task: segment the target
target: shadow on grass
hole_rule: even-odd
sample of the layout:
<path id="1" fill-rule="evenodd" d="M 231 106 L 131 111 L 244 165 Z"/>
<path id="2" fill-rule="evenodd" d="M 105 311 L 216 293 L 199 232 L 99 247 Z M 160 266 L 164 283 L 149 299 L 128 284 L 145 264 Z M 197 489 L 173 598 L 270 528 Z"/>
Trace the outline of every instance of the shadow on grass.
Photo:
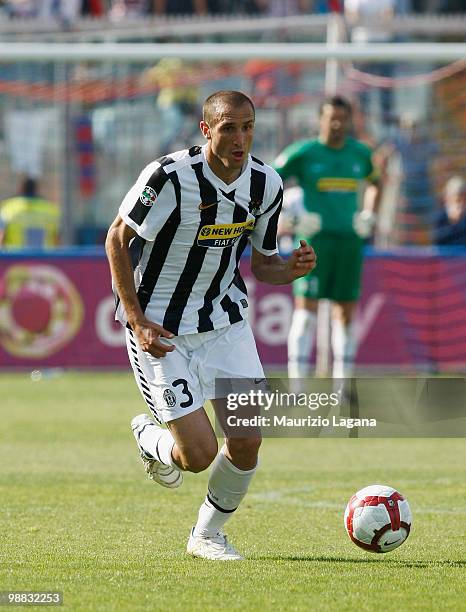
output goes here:
<path id="1" fill-rule="evenodd" d="M 391 564 L 397 566 L 408 567 L 425 568 L 438 566 L 457 567 L 462 567 L 466 566 L 466 560 L 443 560 L 421 561 L 407 561 L 387 558 L 383 556 L 379 556 L 372 558 L 352 558 L 325 556 L 301 556 L 272 555 L 266 556 L 249 557 L 250 560 L 273 561 L 290 561 L 313 562 L 342 563 L 358 564 L 377 563 Z"/>

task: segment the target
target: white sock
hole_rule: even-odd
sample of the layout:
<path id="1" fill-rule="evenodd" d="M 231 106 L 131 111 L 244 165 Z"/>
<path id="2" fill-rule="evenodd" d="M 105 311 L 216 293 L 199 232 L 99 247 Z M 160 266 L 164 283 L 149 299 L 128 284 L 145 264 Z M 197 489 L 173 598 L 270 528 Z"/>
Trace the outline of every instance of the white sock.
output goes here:
<path id="1" fill-rule="evenodd" d="M 306 309 L 296 309 L 293 314 L 292 321 L 288 337 L 288 378 L 303 378 L 307 377 L 310 371 L 310 357 L 315 337 L 317 325 L 317 314 Z"/>
<path id="2" fill-rule="evenodd" d="M 170 431 L 153 424 L 147 424 L 139 434 L 139 443 L 144 451 L 148 453 L 151 456 L 165 464 L 178 469 L 180 468 L 174 463 L 172 456 L 172 451 L 175 441 Z"/>
<path id="3" fill-rule="evenodd" d="M 237 468 L 225 457 L 225 447 L 223 447 L 213 463 L 208 485 L 208 493 L 199 511 L 198 520 L 194 529 L 194 536 L 212 537 L 218 533 L 237 508 L 246 494 L 251 480 L 256 470 L 257 466 L 251 470 L 244 471 Z"/>
<path id="4" fill-rule="evenodd" d="M 354 330 L 354 323 L 345 326 L 341 320 L 336 319 L 332 321 L 332 340 L 333 362 L 333 379 L 341 379 L 350 378 L 353 373 L 356 348 L 356 342 Z"/>

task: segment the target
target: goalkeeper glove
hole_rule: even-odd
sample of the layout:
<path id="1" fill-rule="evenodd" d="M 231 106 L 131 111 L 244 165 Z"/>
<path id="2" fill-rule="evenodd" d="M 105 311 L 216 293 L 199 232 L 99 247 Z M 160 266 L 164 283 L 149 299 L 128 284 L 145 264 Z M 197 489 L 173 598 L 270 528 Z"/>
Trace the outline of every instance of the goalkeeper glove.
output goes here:
<path id="1" fill-rule="evenodd" d="M 310 237 L 319 232 L 321 229 L 322 223 L 320 214 L 309 212 L 305 212 L 296 220 L 295 227 L 295 232 L 302 235 Z"/>
<path id="2" fill-rule="evenodd" d="M 375 226 L 376 220 L 376 216 L 373 212 L 362 210 L 364 211 L 357 212 L 353 217 L 353 228 L 357 235 L 362 238 L 365 239 L 371 236 L 373 232 Z"/>

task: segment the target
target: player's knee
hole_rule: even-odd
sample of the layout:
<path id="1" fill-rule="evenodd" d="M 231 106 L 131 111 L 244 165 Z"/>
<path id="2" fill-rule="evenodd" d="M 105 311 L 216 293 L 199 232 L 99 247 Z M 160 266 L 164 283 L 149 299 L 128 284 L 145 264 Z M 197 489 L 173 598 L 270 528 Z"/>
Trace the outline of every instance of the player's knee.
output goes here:
<path id="1" fill-rule="evenodd" d="M 218 448 L 216 440 L 202 448 L 195 448 L 185 452 L 181 455 L 182 468 L 187 471 L 197 473 L 204 471 L 211 465 L 217 454 Z"/>
<path id="2" fill-rule="evenodd" d="M 198 473 L 203 471 L 207 469 L 211 464 L 215 458 L 216 455 L 213 453 L 211 454 L 203 452 L 195 455 L 188 458 L 185 467 L 186 470 L 194 473 Z"/>

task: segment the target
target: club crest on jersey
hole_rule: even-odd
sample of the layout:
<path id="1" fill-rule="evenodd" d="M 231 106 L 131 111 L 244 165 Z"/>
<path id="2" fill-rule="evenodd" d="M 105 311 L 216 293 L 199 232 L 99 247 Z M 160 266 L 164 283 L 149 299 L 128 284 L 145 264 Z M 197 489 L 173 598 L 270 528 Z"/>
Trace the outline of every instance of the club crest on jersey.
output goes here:
<path id="1" fill-rule="evenodd" d="M 139 198 L 143 205 L 150 207 L 151 206 L 155 203 L 157 197 L 157 193 L 156 192 L 151 186 L 147 185 L 146 185 L 143 190 Z"/>
<path id="2" fill-rule="evenodd" d="M 262 201 L 258 200 L 251 200 L 249 203 L 249 212 L 253 214 L 258 212 L 262 204 Z"/>
<path id="3" fill-rule="evenodd" d="M 227 224 L 209 225 L 202 226 L 197 237 L 197 242 L 198 246 L 206 247 L 221 248 L 232 246 L 246 231 L 250 231 L 254 228 L 255 220 L 251 219 L 243 222 Z"/>
<path id="4" fill-rule="evenodd" d="M 176 404 L 176 396 L 172 390 L 168 388 L 164 390 L 163 394 L 163 398 L 167 406 L 167 407 L 171 408 L 175 406 Z"/>

